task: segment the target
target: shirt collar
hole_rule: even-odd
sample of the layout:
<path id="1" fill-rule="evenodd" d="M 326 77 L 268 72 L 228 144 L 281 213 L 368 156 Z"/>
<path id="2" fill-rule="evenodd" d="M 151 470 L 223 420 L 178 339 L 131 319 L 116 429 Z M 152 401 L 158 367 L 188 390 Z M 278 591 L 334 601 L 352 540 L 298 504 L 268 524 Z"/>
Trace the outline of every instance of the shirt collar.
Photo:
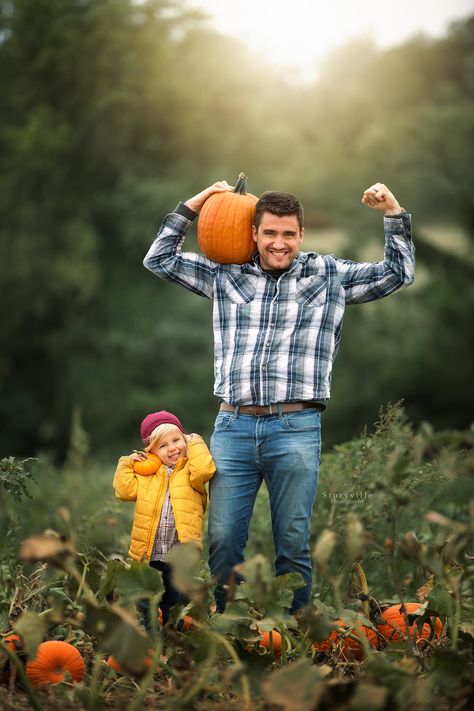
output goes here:
<path id="1" fill-rule="evenodd" d="M 242 265 L 242 272 L 248 274 L 265 274 L 265 272 L 260 265 L 260 256 L 258 251 L 255 251 L 252 257 L 252 261 Z M 299 252 L 288 269 L 282 274 L 289 273 L 293 273 L 298 274 L 301 270 L 303 264 L 306 260 L 306 253 L 302 252 Z"/>

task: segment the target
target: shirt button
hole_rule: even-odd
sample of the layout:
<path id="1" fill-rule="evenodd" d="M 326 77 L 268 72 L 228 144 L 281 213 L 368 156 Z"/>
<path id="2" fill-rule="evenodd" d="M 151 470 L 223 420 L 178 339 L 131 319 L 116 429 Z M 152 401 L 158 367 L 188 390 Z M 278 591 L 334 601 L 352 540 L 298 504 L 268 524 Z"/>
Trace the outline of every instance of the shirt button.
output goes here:
<path id="1" fill-rule="evenodd" d="M 270 347 L 270 343 L 266 343 L 265 345 L 267 349 L 268 348 Z"/>

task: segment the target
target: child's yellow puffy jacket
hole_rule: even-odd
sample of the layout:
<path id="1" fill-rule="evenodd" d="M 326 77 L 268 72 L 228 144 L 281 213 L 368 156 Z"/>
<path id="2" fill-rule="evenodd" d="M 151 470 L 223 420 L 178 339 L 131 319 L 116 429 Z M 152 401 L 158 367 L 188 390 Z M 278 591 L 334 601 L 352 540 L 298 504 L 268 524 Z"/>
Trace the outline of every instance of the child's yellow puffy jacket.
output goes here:
<path id="1" fill-rule="evenodd" d="M 117 499 L 136 502 L 129 554 L 135 560 L 149 559 L 151 554 L 164 500 L 166 495 L 168 480 L 170 485 L 170 498 L 174 515 L 179 542 L 194 542 L 202 548 L 202 537 L 203 517 L 207 502 L 205 484 L 215 474 L 215 466 L 209 450 L 203 440 L 199 437 L 188 442 L 187 456 L 178 460 L 170 477 L 163 463 L 154 475 L 139 475 L 134 470 L 134 459 L 130 456 L 123 456 L 119 460 L 113 483 Z"/>

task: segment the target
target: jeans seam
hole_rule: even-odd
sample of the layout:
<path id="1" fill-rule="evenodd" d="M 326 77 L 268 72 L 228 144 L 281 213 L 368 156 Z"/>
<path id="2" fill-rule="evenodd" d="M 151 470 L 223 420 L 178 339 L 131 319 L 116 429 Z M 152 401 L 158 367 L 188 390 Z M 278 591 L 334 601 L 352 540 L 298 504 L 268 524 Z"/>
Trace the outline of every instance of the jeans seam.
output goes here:
<path id="1" fill-rule="evenodd" d="M 246 528 L 246 535 L 248 538 L 248 533 L 250 526 L 251 520 L 250 522 L 249 512 L 251 508 L 253 509 L 258 491 L 258 490 L 262 483 L 261 480 L 259 485 L 255 484 L 253 493 L 252 491 L 253 502 L 249 502 L 249 505 L 246 511 L 246 517 L 248 521 Z M 240 546 L 243 554 L 246 543 L 246 538 L 240 538 Z"/>

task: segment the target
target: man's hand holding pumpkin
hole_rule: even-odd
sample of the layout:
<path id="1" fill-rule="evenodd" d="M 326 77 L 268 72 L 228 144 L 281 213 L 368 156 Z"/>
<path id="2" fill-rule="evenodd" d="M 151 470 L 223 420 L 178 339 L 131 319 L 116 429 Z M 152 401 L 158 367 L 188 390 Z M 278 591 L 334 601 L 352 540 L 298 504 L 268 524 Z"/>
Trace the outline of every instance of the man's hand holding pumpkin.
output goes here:
<path id="1" fill-rule="evenodd" d="M 198 213 L 208 198 L 215 193 L 229 191 L 233 191 L 233 187 L 228 184 L 224 179 L 223 181 L 219 181 L 202 191 L 193 197 L 188 199 L 184 204 L 189 208 L 195 212 Z"/>

